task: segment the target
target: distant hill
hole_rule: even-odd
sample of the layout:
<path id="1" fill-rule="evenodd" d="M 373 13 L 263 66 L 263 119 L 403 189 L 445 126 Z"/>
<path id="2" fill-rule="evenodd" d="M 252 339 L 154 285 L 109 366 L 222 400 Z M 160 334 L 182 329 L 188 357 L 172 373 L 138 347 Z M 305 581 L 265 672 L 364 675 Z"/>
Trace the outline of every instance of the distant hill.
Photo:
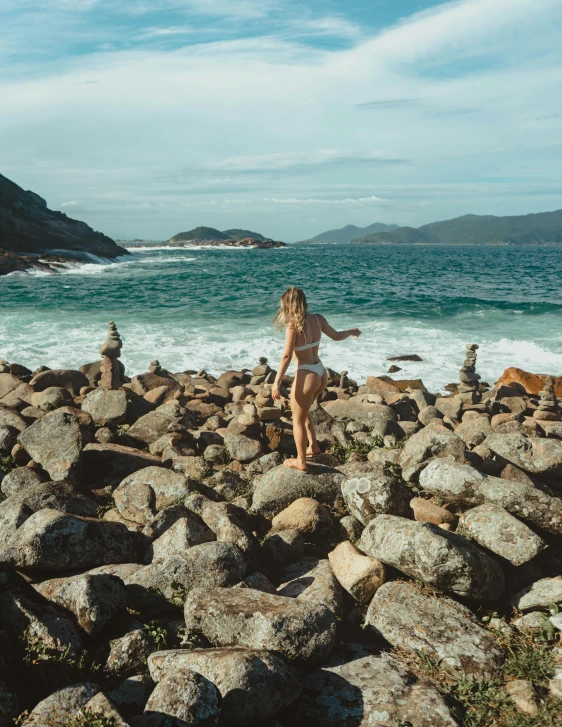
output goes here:
<path id="1" fill-rule="evenodd" d="M 263 236 L 259 233 L 253 232 L 249 230 L 239 229 L 229 229 L 222 232 L 230 239 L 235 240 L 239 240 L 251 238 L 263 241 L 271 239 Z"/>
<path id="2" fill-rule="evenodd" d="M 374 233 L 390 231 L 398 228 L 398 225 L 380 223 L 376 222 L 366 227 L 362 228 L 352 225 L 347 225 L 341 228 L 327 231 L 320 234 L 310 239 L 302 241 L 304 243 L 347 243 L 354 239 Z"/>
<path id="3" fill-rule="evenodd" d="M 376 243 L 381 244 L 403 244 L 422 243 L 445 244 L 488 244 L 539 245 L 562 244 L 562 209 L 552 212 L 500 217 L 489 215 L 482 216 L 469 214 L 449 220 L 427 224 L 418 228 L 408 227 L 399 227 L 389 232 L 385 231 L 358 236 L 351 241 L 352 244 Z"/>
<path id="4" fill-rule="evenodd" d="M 174 242 L 191 240 L 194 241 L 213 241 L 230 239 L 228 235 L 214 228 L 201 226 L 185 232 L 180 232 L 169 239 Z"/>

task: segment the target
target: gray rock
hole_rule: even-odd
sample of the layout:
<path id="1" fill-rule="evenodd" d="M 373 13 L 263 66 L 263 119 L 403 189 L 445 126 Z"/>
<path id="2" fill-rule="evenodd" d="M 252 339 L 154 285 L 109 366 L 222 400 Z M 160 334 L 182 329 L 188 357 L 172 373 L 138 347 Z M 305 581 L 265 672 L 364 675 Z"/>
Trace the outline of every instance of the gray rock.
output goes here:
<path id="1" fill-rule="evenodd" d="M 18 467 L 7 474 L 2 480 L 0 488 L 3 494 L 7 497 L 17 494 L 28 488 L 46 481 L 47 477 L 42 471 L 29 467 Z"/>
<path id="2" fill-rule="evenodd" d="M 17 442 L 17 438 L 20 432 L 15 427 L 9 426 L 0 426 L 0 457 L 8 456 Z"/>
<path id="3" fill-rule="evenodd" d="M 485 500 L 503 508 L 513 515 L 556 535 L 562 535 L 562 500 L 558 497 L 549 496 L 541 490 L 531 485 L 520 482 L 510 481 L 494 477 L 485 477 L 479 488 L 480 493 Z"/>
<path id="4" fill-rule="evenodd" d="M 84 716 L 85 719 L 91 719 L 93 715 L 101 720 L 105 720 L 111 724 L 111 727 L 129 727 L 127 723 L 122 718 L 116 707 L 106 695 L 99 691 L 80 711 L 79 716 Z"/>
<path id="5" fill-rule="evenodd" d="M 399 462 L 404 480 L 409 481 L 415 479 L 427 462 L 435 457 L 452 457 L 455 461 L 463 462 L 466 454 L 466 446 L 462 439 L 444 427 L 426 427 L 413 435 L 406 443 L 399 457 Z"/>
<path id="6" fill-rule="evenodd" d="M 530 438 L 520 432 L 505 434 L 492 434 L 486 439 L 486 443 L 493 452 L 504 460 L 530 474 L 534 474 L 554 479 L 562 477 L 562 441 L 555 439 L 543 439 L 535 437 Z"/>
<path id="7" fill-rule="evenodd" d="M 444 500 L 448 503 L 462 507 L 471 506 L 482 504 L 484 498 L 480 491 L 480 487 L 485 480 L 485 476 L 472 467 L 448 457 L 433 459 L 420 474 L 419 479 L 420 487 L 425 491 Z"/>
<path id="8" fill-rule="evenodd" d="M 397 422 L 398 416 L 394 410 L 383 404 L 370 402 L 368 399 L 361 396 L 355 396 L 348 400 L 336 399 L 323 403 L 322 406 L 329 414 L 337 419 L 351 419 L 361 423 L 374 426 L 376 424 L 382 422 Z"/>
<path id="9" fill-rule="evenodd" d="M 359 539 L 364 528 L 361 522 L 353 516 L 349 515 L 340 519 L 339 523 L 341 538 L 345 540 L 350 540 L 353 544 Z"/>
<path id="10" fill-rule="evenodd" d="M 237 583 L 243 578 L 246 568 L 243 554 L 238 547 L 229 543 L 209 542 L 191 547 L 181 555 L 174 555 L 162 560 L 156 561 L 135 571 L 124 582 L 130 586 L 135 584 L 146 589 L 156 589 L 171 601 L 178 596 L 178 589 L 226 587 Z"/>
<path id="11" fill-rule="evenodd" d="M 184 475 L 161 467 L 152 466 L 141 469 L 126 477 L 114 491 L 113 496 L 119 512 L 127 519 L 144 524 L 150 521 L 159 510 L 170 505 L 188 494 L 190 490 L 187 479 Z"/>
<path id="12" fill-rule="evenodd" d="M 19 378 L 7 372 L 0 372 L 0 398 L 3 398 L 5 396 L 21 384 L 21 382 Z"/>
<path id="13" fill-rule="evenodd" d="M 539 608 L 547 608 L 552 603 L 562 603 L 562 576 L 558 576 L 553 578 L 545 578 L 540 580 L 525 588 L 513 596 L 511 603 L 513 607 L 521 611 L 527 611 Z"/>
<path id="14" fill-rule="evenodd" d="M 340 485 L 344 477 L 342 473 L 335 469 L 324 465 L 309 463 L 307 472 L 302 472 L 283 466 L 276 467 L 265 474 L 255 487 L 252 504 L 252 509 L 259 514 L 270 517 L 278 514 L 295 500 L 302 497 L 311 497 L 321 502 L 329 505 L 333 504 L 340 493 Z"/>
<path id="15" fill-rule="evenodd" d="M 409 502 L 411 498 L 411 491 L 399 481 L 398 477 L 388 474 L 383 465 L 368 463 L 356 463 L 352 469 L 346 468 L 346 476 L 341 485 L 342 495 L 350 513 L 365 525 L 374 517 L 379 514 L 389 514 L 407 516 L 410 512 Z"/>
<path id="16" fill-rule="evenodd" d="M 37 704 L 31 712 L 25 722 L 26 725 L 37 725 L 37 727 L 65 727 L 68 721 L 77 715 L 80 709 L 86 705 L 100 690 L 96 684 L 87 682 L 63 688 L 55 692 Z"/>
<path id="17" fill-rule="evenodd" d="M 524 564 L 533 558 L 546 547 L 546 543 L 529 528 L 502 508 L 493 504 L 487 503 L 464 512 L 460 518 L 458 531 L 462 534 L 466 532 L 480 544 L 509 561 L 516 566 Z"/>
<path id="18" fill-rule="evenodd" d="M 14 428 L 21 432 L 27 427 L 27 422 L 21 415 L 11 409 L 4 406 L 0 405 L 0 426 L 9 426 Z"/>
<path id="19" fill-rule="evenodd" d="M 319 604 L 326 606 L 339 618 L 343 617 L 343 589 L 332 570 L 329 560 L 306 557 L 297 562 L 287 566 L 281 575 L 282 582 L 277 591 L 277 595 L 287 597 L 294 598 L 301 603 Z"/>
<path id="20" fill-rule="evenodd" d="M 530 633 L 539 633 L 547 631 L 551 628 L 551 624 L 546 614 L 538 611 L 531 611 L 516 619 L 512 622 L 512 626 L 518 630 L 518 631 Z"/>
<path id="21" fill-rule="evenodd" d="M 130 428 L 127 433 L 131 437 L 147 444 L 154 442 L 168 432 L 168 426 L 176 420 L 171 414 L 166 414 L 160 411 L 154 411 L 146 414 L 138 419 Z"/>
<path id="22" fill-rule="evenodd" d="M 234 433 L 225 435 L 224 440 L 224 444 L 230 457 L 241 462 L 248 462 L 261 457 L 264 453 L 262 443 L 258 439 L 254 439 L 243 434 Z"/>
<path id="23" fill-rule="evenodd" d="M 85 442 L 79 419 L 71 414 L 57 410 L 36 421 L 19 435 L 19 441 L 29 455 L 45 469 L 53 480 L 78 480 L 81 473 L 81 455 Z"/>
<path id="24" fill-rule="evenodd" d="M 89 382 L 86 376 L 79 371 L 75 370 L 56 369 L 54 370 L 47 370 L 39 373 L 33 377 L 29 383 L 37 391 L 43 391 L 48 388 L 53 387 L 58 387 L 67 389 L 73 395 L 78 395 L 81 388 L 89 386 Z"/>
<path id="25" fill-rule="evenodd" d="M 463 420 L 455 429 L 455 434 L 463 440 L 468 448 L 472 450 L 476 446 L 480 445 L 488 436 L 492 434 L 492 429 L 488 417 L 478 417 L 473 419 Z"/>
<path id="26" fill-rule="evenodd" d="M 105 485 L 116 487 L 124 478 L 138 470 L 152 466 L 162 466 L 161 458 L 135 448 L 114 444 L 95 444 L 91 443 L 86 445 L 83 451 L 83 479 L 84 483 L 95 488 L 99 488 Z"/>
<path id="27" fill-rule="evenodd" d="M 50 600 L 72 612 L 76 617 L 78 623 L 89 635 L 97 636 L 105 630 L 111 622 L 125 607 L 125 593 L 124 586 L 121 580 L 115 576 L 99 574 L 95 575 L 85 573 L 73 577 L 44 582 L 35 586 L 36 590 Z"/>
<path id="28" fill-rule="evenodd" d="M 36 392 L 32 395 L 31 400 L 32 406 L 46 412 L 55 409 L 71 405 L 73 400 L 71 393 L 67 389 L 59 387 L 50 387 L 40 392 Z"/>
<path id="29" fill-rule="evenodd" d="M 479 548 L 460 536 L 427 522 L 416 522 L 390 515 L 379 515 L 367 525 L 357 545 L 364 552 L 412 577 L 449 592 L 474 600 L 491 601 L 499 598 L 504 588 L 504 574 L 500 565 Z"/>
<path id="30" fill-rule="evenodd" d="M 156 682 L 169 675 L 172 676 L 178 668 L 186 668 L 201 675 L 213 683 L 218 689 L 222 698 L 221 712 L 225 720 L 232 724 L 246 725 L 270 718 L 280 710 L 292 704 L 298 697 L 302 689 L 302 681 L 298 672 L 278 654 L 265 650 L 254 650 L 232 647 L 188 650 L 175 650 L 156 652 L 149 657 L 148 664 L 151 676 Z"/>
<path id="31" fill-rule="evenodd" d="M 140 627 L 140 625 L 133 625 L 124 635 L 118 638 L 111 640 L 109 654 L 106 662 L 104 668 L 107 673 L 123 676 L 129 674 L 141 671 L 145 671 L 148 657 L 155 649 L 155 644 L 145 629 Z"/>
<path id="32" fill-rule="evenodd" d="M 250 649 L 269 649 L 280 652 L 290 660 L 297 660 L 310 664 L 324 661 L 332 650 L 336 633 L 336 619 L 331 609 L 324 605 L 302 602 L 296 599 L 273 595 L 250 589 L 225 589 L 215 588 L 210 590 L 196 589 L 190 592 L 185 603 L 185 617 L 187 630 L 205 636 L 213 646 L 241 646 Z"/>
<path id="33" fill-rule="evenodd" d="M 119 424 L 125 421 L 127 417 L 127 396 L 125 390 L 107 390 L 103 388 L 98 388 L 88 393 L 82 404 L 82 410 L 90 414 L 94 423 L 103 426 L 109 426 Z"/>
<path id="34" fill-rule="evenodd" d="M 6 560 L 15 567 L 57 571 L 85 569 L 106 564 L 130 562 L 135 558 L 132 536 L 125 526 L 119 523 L 78 517 L 49 509 L 44 509 L 33 514 L 19 527 L 9 544 Z"/>
<path id="35" fill-rule="evenodd" d="M 31 485 L 18 493 L 11 495 L 6 502 L 0 503 L 0 511 L 10 503 L 15 502 L 19 503 L 27 508 L 30 514 L 46 508 L 59 510 L 59 511 L 86 517 L 91 517 L 95 515 L 98 507 L 96 501 L 88 497 L 82 492 L 77 484 L 63 481 L 59 482 L 47 482 Z"/>
<path id="36" fill-rule="evenodd" d="M 500 671 L 504 656 L 494 637 L 462 611 L 454 606 L 454 602 L 425 596 L 413 584 L 395 581 L 382 585 L 375 594 L 368 609 L 365 623 L 394 646 L 431 656 L 445 669 L 468 676 L 492 678 Z"/>
<path id="37" fill-rule="evenodd" d="M 186 551 L 192 547 L 203 543 L 215 541 L 216 537 L 215 533 L 196 515 L 190 511 L 186 511 L 184 516 L 180 518 L 167 529 L 154 541 L 150 547 L 152 560 L 163 560 L 173 555 L 184 555 Z"/>
<path id="38" fill-rule="evenodd" d="M 141 727 L 190 727 L 195 724 L 204 727 L 218 724 L 221 698 L 219 692 L 212 682 L 197 673 L 184 668 L 178 667 L 173 674 L 166 676 L 159 682 L 150 696 L 140 723 Z"/>
<path id="39" fill-rule="evenodd" d="M 422 425 L 425 426 L 433 419 L 443 419 L 443 413 L 434 406 L 430 405 L 423 408 L 419 410 L 418 418 Z"/>
<path id="40" fill-rule="evenodd" d="M 387 654 L 375 656 L 358 649 L 359 656 L 354 658 L 335 657 L 325 666 L 307 676 L 304 683 L 304 690 L 296 708 L 295 722 L 300 725 L 321 725 L 325 727 L 379 727 L 410 724 L 414 727 L 456 727 L 457 723 L 451 715 L 443 697 L 429 680 L 417 680 L 404 666 Z"/>
<path id="41" fill-rule="evenodd" d="M 108 692 L 108 697 L 116 707 L 126 713 L 132 712 L 137 713 L 143 710 L 149 695 L 153 688 L 153 682 L 149 677 L 141 674 L 131 676 L 123 680 Z"/>
<path id="42" fill-rule="evenodd" d="M 295 561 L 303 555 L 305 547 L 305 540 L 303 535 L 297 528 L 288 528 L 276 533 L 271 533 L 267 535 L 262 544 L 263 552 L 265 560 L 271 568 L 278 570 Z"/>

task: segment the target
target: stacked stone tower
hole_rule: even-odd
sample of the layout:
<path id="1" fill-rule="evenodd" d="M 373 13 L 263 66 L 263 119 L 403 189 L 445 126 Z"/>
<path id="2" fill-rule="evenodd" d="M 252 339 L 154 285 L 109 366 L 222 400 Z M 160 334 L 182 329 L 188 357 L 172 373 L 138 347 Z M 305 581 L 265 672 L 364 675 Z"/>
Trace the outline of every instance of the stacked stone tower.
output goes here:
<path id="1" fill-rule="evenodd" d="M 462 400 L 468 403 L 476 403 L 480 401 L 481 397 L 479 389 L 479 381 L 481 377 L 476 372 L 476 362 L 477 356 L 476 351 L 479 347 L 478 344 L 466 344 L 465 360 L 460 371 L 460 383 L 458 388 L 459 394 Z"/>
<path id="2" fill-rule="evenodd" d="M 100 387 L 110 390 L 118 390 L 121 384 L 121 377 L 119 359 L 122 346 L 122 342 L 114 322 L 109 322 L 108 339 L 100 346 L 100 353 L 102 357 Z"/>
<path id="3" fill-rule="evenodd" d="M 540 421 L 562 421 L 562 413 L 554 391 L 554 379 L 550 376 L 546 378 L 543 388 L 539 393 L 540 398 L 538 407 L 533 414 L 534 418 Z"/>

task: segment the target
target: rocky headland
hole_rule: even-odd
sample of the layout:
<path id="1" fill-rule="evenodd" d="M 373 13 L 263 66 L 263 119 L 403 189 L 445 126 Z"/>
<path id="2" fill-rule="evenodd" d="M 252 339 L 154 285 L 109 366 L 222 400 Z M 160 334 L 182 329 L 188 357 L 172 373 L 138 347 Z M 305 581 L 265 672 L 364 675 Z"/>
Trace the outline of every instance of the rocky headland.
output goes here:
<path id="1" fill-rule="evenodd" d="M 113 323 L 96 360 L 75 370 L 27 369 L 24 362 L 0 362 L 0 724 L 79 727 L 206 725 L 424 727 L 538 727 L 561 724 L 562 706 L 562 379 L 509 368 L 493 387 L 483 383 L 477 372 L 478 345 L 468 344 L 457 381 L 444 393 L 429 393 L 421 381 L 371 376 L 360 386 L 344 372 L 329 371 L 330 384 L 312 413 L 322 451 L 304 473 L 283 467 L 284 458 L 295 453 L 286 387 L 281 405 L 270 397 L 275 373 L 264 358 L 254 368 L 211 375 L 204 371 L 169 372 L 155 359 L 144 373 L 128 378 L 120 361 L 122 341 Z"/>
<path id="2" fill-rule="evenodd" d="M 225 246 L 230 247 L 248 247 L 260 249 L 265 249 L 282 247 L 286 247 L 286 243 L 275 241 L 260 234 L 247 230 L 233 229 L 222 232 L 214 228 L 208 227 L 198 227 L 191 230 L 179 233 L 175 235 L 169 240 L 165 244 L 172 247 L 187 247 L 200 246 L 204 247 L 215 246 L 221 247 Z"/>
<path id="3" fill-rule="evenodd" d="M 66 214 L 48 209 L 46 201 L 34 192 L 24 190 L 0 174 L 0 275 L 33 269 L 55 271 L 69 261 L 91 261 L 93 256 L 111 259 L 129 253 L 102 233 L 96 232 L 85 223 L 69 218 Z"/>

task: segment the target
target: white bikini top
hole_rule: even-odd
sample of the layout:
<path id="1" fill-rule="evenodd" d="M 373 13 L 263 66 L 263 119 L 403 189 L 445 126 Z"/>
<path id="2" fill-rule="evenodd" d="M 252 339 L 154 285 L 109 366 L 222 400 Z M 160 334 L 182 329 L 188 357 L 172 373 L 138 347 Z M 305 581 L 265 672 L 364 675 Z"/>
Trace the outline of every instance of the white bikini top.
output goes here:
<path id="1" fill-rule="evenodd" d="M 306 343 L 305 345 L 297 347 L 295 347 L 294 351 L 302 351 L 311 348 L 320 344 L 320 337 L 318 340 L 310 343 Z M 321 325 L 318 319 L 318 315 L 316 314 L 312 314 L 315 316 L 320 327 L 320 331 L 322 330 Z M 303 335 L 306 342 L 306 335 L 303 329 Z"/>

